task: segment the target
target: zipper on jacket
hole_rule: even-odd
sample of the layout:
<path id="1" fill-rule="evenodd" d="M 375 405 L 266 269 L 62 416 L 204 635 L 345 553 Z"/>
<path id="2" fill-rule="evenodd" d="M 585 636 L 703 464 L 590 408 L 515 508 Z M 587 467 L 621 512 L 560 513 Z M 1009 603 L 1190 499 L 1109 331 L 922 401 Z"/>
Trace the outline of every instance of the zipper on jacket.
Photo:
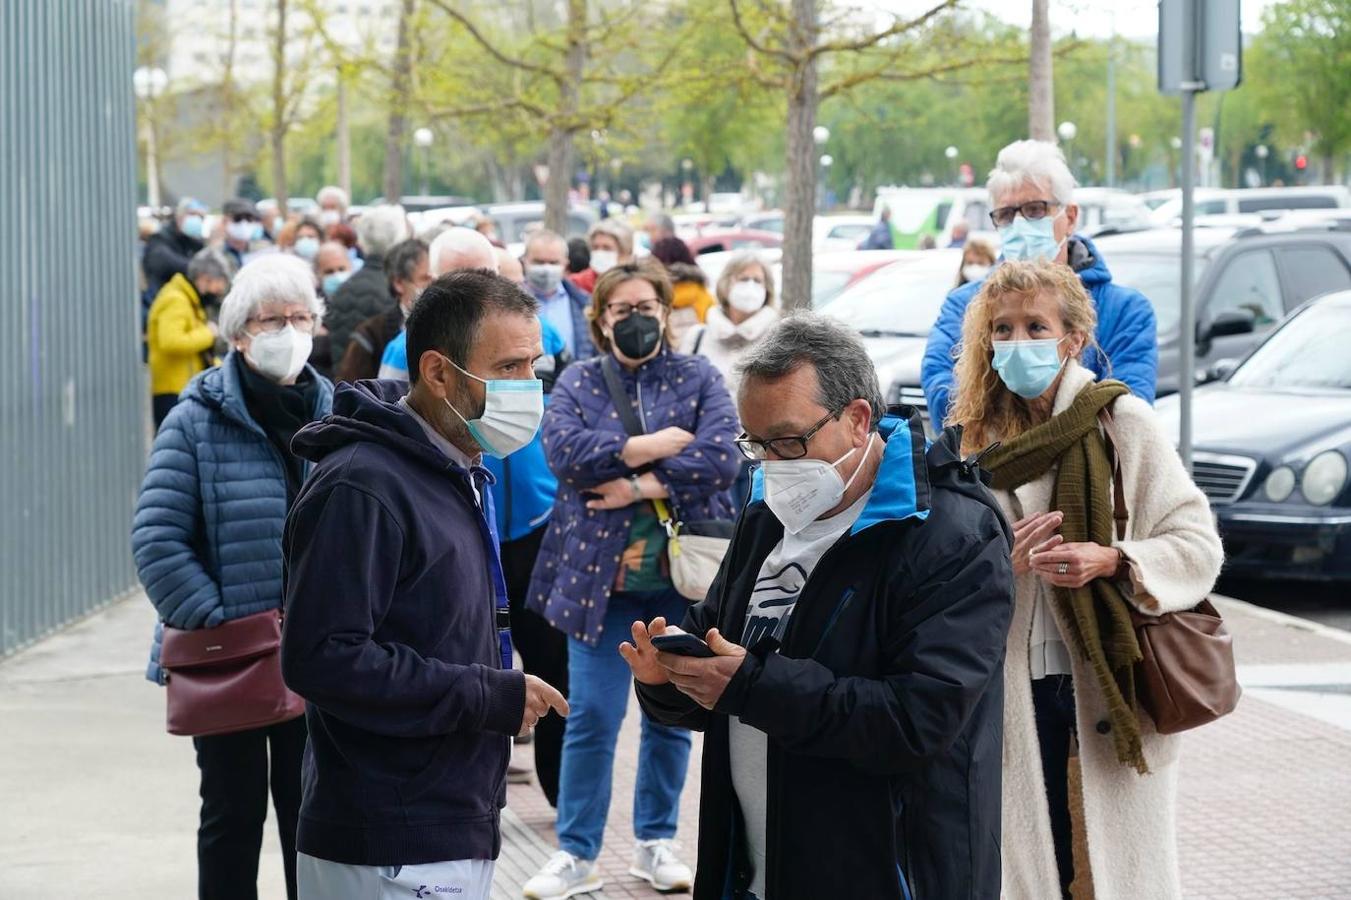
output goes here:
<path id="1" fill-rule="evenodd" d="M 856 594 L 857 590 L 851 587 L 845 590 L 828 620 L 816 645 L 811 654 L 813 658 L 820 649 L 830 634 L 841 616 Z"/>

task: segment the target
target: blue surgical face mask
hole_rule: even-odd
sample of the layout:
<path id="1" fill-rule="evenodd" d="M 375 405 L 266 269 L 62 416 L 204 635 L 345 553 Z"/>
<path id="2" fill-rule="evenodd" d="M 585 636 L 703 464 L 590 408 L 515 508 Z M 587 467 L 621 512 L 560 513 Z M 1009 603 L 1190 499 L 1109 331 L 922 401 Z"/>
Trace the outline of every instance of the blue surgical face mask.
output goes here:
<path id="1" fill-rule="evenodd" d="M 999 230 L 1002 243 L 1002 256 L 1008 260 L 1028 260 L 1041 259 L 1054 260 L 1060 251 L 1063 241 L 1057 241 L 1054 235 L 1054 223 L 1060 214 L 1049 216 L 1034 220 L 1029 220 L 1018 214 L 1011 224 Z"/>
<path id="2" fill-rule="evenodd" d="M 193 238 L 200 239 L 203 237 L 204 229 L 204 219 L 199 215 L 192 215 L 184 218 L 182 223 L 180 229 L 183 234 Z"/>
<path id="3" fill-rule="evenodd" d="M 323 290 L 326 297 L 331 299 L 342 285 L 347 281 L 351 274 L 349 271 L 337 271 L 324 276 L 322 283 Z"/>
<path id="4" fill-rule="evenodd" d="M 294 246 L 295 253 L 302 258 L 311 261 L 316 257 L 320 247 L 320 243 L 318 239 L 310 236 L 305 236 L 295 241 Z"/>
<path id="5" fill-rule="evenodd" d="M 1062 339 L 1011 341 L 993 341 L 993 367 L 1009 390 L 1026 399 L 1034 399 L 1043 396 L 1054 382 L 1063 365 L 1058 349 Z"/>
<path id="6" fill-rule="evenodd" d="M 466 426 L 469 432 L 485 453 L 496 458 L 504 458 L 529 443 L 537 432 L 543 413 L 543 382 L 538 379 L 506 380 L 500 379 L 484 379 L 470 373 L 446 358 L 451 365 L 464 375 L 486 385 L 484 414 L 474 419 L 467 419 L 446 399 L 445 404 Z"/>

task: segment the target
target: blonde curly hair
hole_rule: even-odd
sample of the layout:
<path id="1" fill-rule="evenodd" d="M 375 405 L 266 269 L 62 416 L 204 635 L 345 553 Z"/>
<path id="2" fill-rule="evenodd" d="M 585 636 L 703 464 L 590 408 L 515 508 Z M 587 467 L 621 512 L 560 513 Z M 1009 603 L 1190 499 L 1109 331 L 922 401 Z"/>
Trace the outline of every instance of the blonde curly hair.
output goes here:
<path id="1" fill-rule="evenodd" d="M 1092 347 L 1102 354 L 1094 337 L 1097 320 L 1094 303 L 1077 275 L 1069 267 L 1047 260 L 1023 261 L 1006 261 L 993 270 L 973 299 L 964 316 L 961 341 L 955 351 L 957 357 L 954 375 L 955 399 L 946 424 L 964 426 L 963 453 L 974 453 L 995 441 L 1011 439 L 1034 425 L 1030 402 L 1009 390 L 992 366 L 994 320 L 1009 297 L 1029 304 L 1045 293 L 1058 299 L 1066 336 L 1079 335 L 1082 340 L 1074 358 L 1081 359 L 1085 349 Z"/>

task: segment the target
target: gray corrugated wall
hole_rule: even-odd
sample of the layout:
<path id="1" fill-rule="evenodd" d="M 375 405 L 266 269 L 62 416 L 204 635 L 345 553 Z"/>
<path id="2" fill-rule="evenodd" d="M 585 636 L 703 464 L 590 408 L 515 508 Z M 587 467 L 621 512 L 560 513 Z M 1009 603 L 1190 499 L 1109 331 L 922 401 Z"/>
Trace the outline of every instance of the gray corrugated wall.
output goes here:
<path id="1" fill-rule="evenodd" d="M 144 393 L 136 296 L 135 225 L 134 0 L 0 0 L 0 450 L 0 655 L 4 655 L 117 596 L 136 583 L 128 539 L 134 499 L 144 461 Z"/>

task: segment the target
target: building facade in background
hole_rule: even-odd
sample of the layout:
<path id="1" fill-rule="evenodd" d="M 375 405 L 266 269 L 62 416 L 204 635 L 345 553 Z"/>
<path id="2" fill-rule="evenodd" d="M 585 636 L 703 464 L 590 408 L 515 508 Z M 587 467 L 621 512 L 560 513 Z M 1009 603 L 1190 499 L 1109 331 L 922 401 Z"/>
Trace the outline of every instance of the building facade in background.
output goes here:
<path id="1" fill-rule="evenodd" d="M 6 0 L 0 4 L 0 210 L 0 449 L 0 657 L 129 591 L 137 581 L 128 542 L 133 505 L 144 463 L 146 432 L 145 391 L 139 349 L 135 238 L 135 119 L 132 74 L 135 65 L 134 0 Z"/>

